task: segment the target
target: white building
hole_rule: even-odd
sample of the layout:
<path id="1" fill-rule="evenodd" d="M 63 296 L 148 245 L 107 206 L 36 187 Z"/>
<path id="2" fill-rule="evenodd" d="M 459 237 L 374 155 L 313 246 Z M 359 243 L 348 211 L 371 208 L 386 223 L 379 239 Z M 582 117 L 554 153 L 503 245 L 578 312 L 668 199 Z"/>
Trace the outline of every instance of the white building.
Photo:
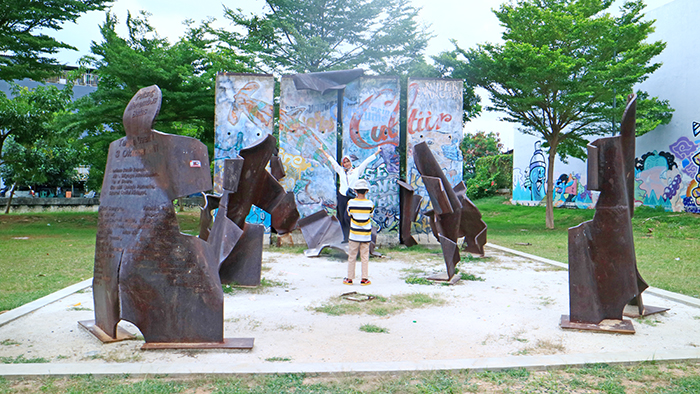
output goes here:
<path id="1" fill-rule="evenodd" d="M 667 210 L 700 213 L 700 110 L 694 97 L 700 92 L 700 75 L 696 65 L 700 63 L 700 31 L 695 19 L 700 17 L 700 0 L 676 0 L 647 12 L 647 18 L 656 19 L 655 25 L 656 31 L 650 37 L 650 41 L 662 40 L 667 43 L 666 49 L 654 60 L 664 64 L 637 88 L 661 99 L 669 100 L 671 107 L 675 109 L 671 123 L 658 128 L 636 139 L 635 199 L 637 204 L 653 206 L 662 206 Z M 513 202 L 524 204 L 537 204 L 543 197 L 546 184 L 546 162 L 544 152 L 537 150 L 540 142 L 536 138 L 516 133 L 514 143 Z M 555 206 L 593 208 L 597 195 L 587 190 L 586 162 L 571 158 L 567 165 L 558 160 L 555 164 Z"/>

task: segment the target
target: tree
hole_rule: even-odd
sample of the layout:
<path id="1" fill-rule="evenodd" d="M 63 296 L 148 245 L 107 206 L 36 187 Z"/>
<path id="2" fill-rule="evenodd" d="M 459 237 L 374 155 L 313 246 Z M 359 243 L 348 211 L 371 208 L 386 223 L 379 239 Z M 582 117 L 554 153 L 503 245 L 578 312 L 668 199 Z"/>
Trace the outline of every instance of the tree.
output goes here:
<path id="1" fill-rule="evenodd" d="M 108 14 L 101 28 L 103 42 L 91 44 L 91 56 L 82 59 L 83 63 L 95 68 L 99 81 L 97 91 L 74 102 L 75 113 L 63 120 L 65 127 L 78 131 L 87 130 L 87 134 L 81 141 L 90 148 L 87 154 L 91 164 L 88 186 L 98 190 L 101 186 L 109 144 L 124 135 L 122 116 L 125 108 L 135 93 L 141 88 L 155 84 L 159 86 L 163 95 L 161 110 L 156 121 L 156 129 L 164 132 L 192 136 L 208 144 L 212 154 L 214 134 L 215 79 L 218 72 L 250 72 L 252 64 L 250 58 L 237 55 L 233 49 L 209 36 L 209 21 L 195 27 L 192 21 L 186 21 L 187 31 L 174 45 L 160 37 L 149 23 L 147 12 L 135 17 L 129 14 L 126 21 L 128 36 L 122 39 L 115 30 L 119 22 L 115 16 Z"/>
<path id="2" fill-rule="evenodd" d="M 218 31 L 219 36 L 234 47 L 239 47 L 252 56 L 257 56 L 268 69 L 264 71 L 301 73 L 365 67 L 379 74 L 391 74 L 405 72 L 423 60 L 423 53 L 431 34 L 417 22 L 418 8 L 411 6 L 409 0 L 266 0 L 265 5 L 267 12 L 262 15 L 245 16 L 241 10 L 225 9 L 225 16 L 237 26 L 245 30 L 244 34 L 223 30 Z"/>
<path id="3" fill-rule="evenodd" d="M 9 183 L 34 187 L 43 186 L 54 188 L 70 186 L 75 183 L 77 175 L 76 167 L 81 163 L 81 155 L 72 145 L 69 141 L 55 141 L 40 140 L 28 146 L 17 144 L 11 136 L 7 141 L 5 155 L 10 159 L 0 166 L 0 176 Z"/>
<path id="4" fill-rule="evenodd" d="M 52 124 L 57 114 L 64 110 L 72 98 L 72 86 L 67 86 L 61 90 L 53 86 L 40 86 L 32 90 L 12 83 L 11 88 L 12 99 L 0 93 L 0 166 L 6 162 L 4 143 L 12 136 L 15 143 L 24 146 L 31 146 L 38 140 L 51 140 L 59 137 L 52 128 Z"/>
<path id="5" fill-rule="evenodd" d="M 465 182 L 475 176 L 475 164 L 477 160 L 482 157 L 496 155 L 500 154 L 504 146 L 501 144 L 499 133 L 478 131 L 473 134 L 470 133 L 466 134 L 460 144 L 460 148 L 463 156 L 463 178 Z"/>
<path id="6" fill-rule="evenodd" d="M 553 184 L 554 164 L 557 153 L 564 162 L 570 156 L 584 158 L 588 136 L 599 135 L 609 132 L 613 114 L 620 109 L 612 107 L 615 95 L 631 93 L 634 85 L 643 81 L 661 65 L 650 61 L 666 47 L 661 41 L 650 43 L 644 42 L 653 30 L 653 21 L 642 21 L 644 5 L 641 0 L 628 1 L 622 6 L 620 15 L 616 17 L 607 12 L 613 0 L 520 0 L 501 6 L 495 13 L 505 29 L 502 45 L 484 44 L 467 51 L 457 47 L 456 51 L 466 59 L 465 65 L 471 82 L 486 89 L 490 94 L 493 106 L 487 109 L 505 112 L 504 120 L 521 124 L 521 132 L 543 138 L 548 152 L 546 211 L 546 226 L 553 229 Z"/>
<path id="7" fill-rule="evenodd" d="M 76 49 L 70 45 L 42 33 L 45 29 L 60 30 L 64 22 L 73 22 L 84 13 L 88 11 L 104 9 L 110 0 L 46 0 L 42 1 L 28 0 L 3 0 L 0 4 L 0 54 L 5 55 L 0 57 L 0 80 L 12 81 L 16 79 L 29 78 L 40 80 L 56 74 L 62 70 L 62 66 L 55 59 L 45 56 L 54 54 L 60 49 Z"/>
<path id="8" fill-rule="evenodd" d="M 50 162 L 37 160 L 42 154 L 47 157 L 46 151 L 41 149 L 53 145 L 66 144 L 66 135 L 55 130 L 55 120 L 58 114 L 64 111 L 72 96 L 72 85 L 68 84 L 64 89 L 60 90 L 54 86 L 40 86 L 32 90 L 11 83 L 11 89 L 12 99 L 0 93 L 0 175 L 9 183 L 13 183 L 5 213 L 9 212 L 12 197 L 17 183 L 31 185 L 46 181 L 55 168 Z M 71 159 L 76 156 L 71 154 L 57 160 Z M 37 154 L 36 149 L 40 149 Z"/>

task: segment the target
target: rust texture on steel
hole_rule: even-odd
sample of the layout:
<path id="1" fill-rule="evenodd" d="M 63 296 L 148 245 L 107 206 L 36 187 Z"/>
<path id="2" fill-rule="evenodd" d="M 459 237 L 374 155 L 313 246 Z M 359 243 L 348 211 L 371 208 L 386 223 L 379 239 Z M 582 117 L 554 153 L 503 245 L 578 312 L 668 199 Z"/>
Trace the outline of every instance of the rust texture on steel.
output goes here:
<path id="1" fill-rule="evenodd" d="M 265 168 L 277 151 L 275 138 L 269 135 L 241 151 L 239 157 L 225 160 L 223 179 L 223 194 L 220 199 L 217 219 L 221 216 L 226 218 L 243 230 L 232 251 L 222 262 L 219 272 L 222 283 L 246 286 L 259 286 L 261 279 L 262 251 L 264 227 L 246 223 L 245 219 L 253 204 L 272 215 L 272 225 L 275 230 L 283 234 L 293 230 L 299 217 L 293 197 L 286 193 L 276 177 L 269 173 Z M 283 177 L 283 173 L 275 171 L 278 177 Z M 272 160 L 272 169 L 278 167 Z M 230 185 L 225 181 L 230 178 L 232 180 Z M 217 224 L 215 220 L 212 233 Z M 231 170 L 231 175 L 226 173 Z"/>
<path id="2" fill-rule="evenodd" d="M 641 294 L 648 286 L 639 273 L 637 268 L 631 220 L 634 212 L 634 171 L 636 96 L 630 95 L 622 120 L 620 136 L 597 139 L 588 145 L 588 189 L 601 191 L 593 219 L 569 229 L 568 243 L 569 263 L 570 321 L 576 323 L 598 324 L 605 319 L 622 319 L 625 305 L 637 301 L 640 311 L 644 310 L 641 300 Z"/>
<path id="3" fill-rule="evenodd" d="M 122 319 L 134 323 L 140 330 L 147 342 L 223 342 L 223 294 L 218 273 L 220 248 L 202 239 L 180 233 L 172 200 L 179 197 L 208 190 L 212 187 L 207 147 L 193 138 L 166 134 L 152 130 L 152 125 L 159 111 L 162 97 L 158 86 L 151 86 L 141 90 L 134 96 L 125 110 L 123 118 L 126 136 L 110 144 L 109 152 L 100 204 L 93 287 L 96 324 L 108 337 L 117 338 L 117 323 Z"/>
<path id="4" fill-rule="evenodd" d="M 343 236 L 342 229 L 338 220 L 335 216 L 329 216 L 325 210 L 321 210 L 313 214 L 299 220 L 298 224 L 308 248 L 304 253 L 308 257 L 317 257 L 325 247 L 330 247 L 347 253 L 347 244 L 342 244 Z"/>
<path id="5" fill-rule="evenodd" d="M 298 220 L 298 224 L 308 248 L 304 253 L 306 257 L 318 257 L 325 248 L 331 248 L 342 252 L 348 255 L 348 243 L 343 242 L 343 236 L 342 229 L 336 216 L 329 216 L 325 210 L 321 210 L 311 215 Z M 383 255 L 375 250 L 377 235 L 376 228 L 372 227 L 371 238 L 369 249 L 370 256 L 380 257 Z"/>
<path id="6" fill-rule="evenodd" d="M 426 143 L 422 142 L 414 146 L 414 160 L 430 198 L 433 209 L 424 214 L 429 217 L 432 231 L 441 244 L 448 274 L 448 279 L 452 278 L 456 269 L 456 264 L 460 261 L 459 250 L 457 243 L 459 238 L 464 237 L 463 248 L 470 253 L 483 256 L 487 227 L 481 218 L 482 216 L 477 208 L 466 196 L 466 188 L 462 182 L 453 187 L 449 183 L 447 178 Z"/>
<path id="7" fill-rule="evenodd" d="M 411 225 L 416 219 L 419 212 L 422 196 L 415 194 L 414 188 L 409 184 L 401 180 L 397 180 L 400 190 L 400 199 L 401 203 L 400 212 L 400 243 L 410 247 L 418 244 L 411 234 Z"/>

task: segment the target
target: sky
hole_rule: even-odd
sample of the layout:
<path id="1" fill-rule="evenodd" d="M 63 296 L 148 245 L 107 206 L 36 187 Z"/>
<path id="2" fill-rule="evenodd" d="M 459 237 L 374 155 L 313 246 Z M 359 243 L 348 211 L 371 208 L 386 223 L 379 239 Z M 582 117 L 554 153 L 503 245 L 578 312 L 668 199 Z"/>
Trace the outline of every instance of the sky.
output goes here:
<path id="1" fill-rule="evenodd" d="M 436 55 L 440 52 L 455 49 L 450 40 L 455 39 L 460 47 L 467 49 L 486 42 L 498 43 L 503 30 L 493 12 L 505 0 L 412 0 L 413 5 L 421 8 L 420 17 L 421 21 L 429 26 L 435 36 L 428 44 L 427 55 Z M 158 33 L 174 42 L 181 36 L 185 29 L 182 23 L 185 19 L 192 19 L 196 22 L 212 17 L 217 19 L 219 26 L 224 27 L 227 22 L 223 17 L 223 4 L 230 8 L 241 8 L 247 13 L 262 13 L 264 0 L 198 0 L 194 1 L 172 0 L 115 0 L 110 11 L 117 16 L 123 28 L 118 34 L 125 36 L 126 30 L 123 25 L 128 11 L 135 15 L 141 10 L 146 10 L 151 14 L 150 21 Z M 77 22 L 66 24 L 62 30 L 49 33 L 58 39 L 76 47 L 79 51 L 63 51 L 56 56 L 60 62 L 70 65 L 76 65 L 80 57 L 89 54 L 90 45 L 93 40 L 100 42 L 99 25 L 105 21 L 105 12 L 90 12 L 79 18 Z M 484 112 L 481 116 L 465 125 L 465 132 L 483 131 L 499 133 L 502 141 L 507 148 L 513 148 L 513 135 L 517 127 L 510 123 L 499 121 L 500 114 Z M 659 7 L 674 0 L 646 0 L 646 11 Z M 476 91 L 482 98 L 482 107 L 488 105 L 488 95 L 484 90 Z M 623 0 L 617 0 L 611 9 L 618 9 Z"/>

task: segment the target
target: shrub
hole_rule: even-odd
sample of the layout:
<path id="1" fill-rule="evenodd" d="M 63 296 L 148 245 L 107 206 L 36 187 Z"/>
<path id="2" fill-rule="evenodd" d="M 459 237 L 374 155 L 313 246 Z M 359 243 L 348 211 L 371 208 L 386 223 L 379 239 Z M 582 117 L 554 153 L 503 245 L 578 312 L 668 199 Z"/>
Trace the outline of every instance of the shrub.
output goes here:
<path id="1" fill-rule="evenodd" d="M 475 176 L 467 181 L 467 196 L 471 199 L 476 199 L 490 196 L 495 194 L 496 190 L 506 188 L 510 189 L 512 186 L 512 176 L 513 158 L 512 154 L 488 156 L 477 159 L 475 165 Z"/>

